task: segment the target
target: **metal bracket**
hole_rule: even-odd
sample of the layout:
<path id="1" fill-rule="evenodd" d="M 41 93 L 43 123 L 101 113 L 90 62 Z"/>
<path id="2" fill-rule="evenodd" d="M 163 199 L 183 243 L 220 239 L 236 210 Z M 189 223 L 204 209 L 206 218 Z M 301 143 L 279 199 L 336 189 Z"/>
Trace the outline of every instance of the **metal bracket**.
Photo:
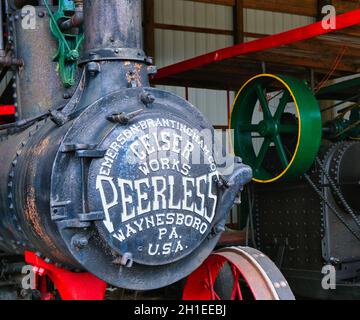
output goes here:
<path id="1" fill-rule="evenodd" d="M 81 65 L 90 62 L 105 61 L 112 60 L 135 61 L 145 63 L 148 65 L 152 65 L 153 62 L 151 57 L 147 57 L 144 51 L 138 49 L 128 48 L 101 48 L 103 49 L 92 50 L 84 54 L 79 63 Z"/>
<path id="2" fill-rule="evenodd" d="M 103 221 L 105 218 L 105 213 L 102 211 L 97 212 L 83 213 L 78 215 L 80 223 L 81 222 L 88 222 Z"/>
<path id="3" fill-rule="evenodd" d="M 105 220 L 105 216 L 104 212 L 91 212 L 89 213 L 82 213 L 77 215 L 77 218 L 58 221 L 57 223 L 60 229 L 71 229 L 69 228 L 81 229 L 90 227 L 92 222 Z M 65 207 L 63 210 L 65 211 Z"/>
<path id="4" fill-rule="evenodd" d="M 63 144 L 60 149 L 62 153 L 69 153 L 78 151 L 83 150 L 93 150 L 98 146 L 94 144 Z"/>
<path id="5" fill-rule="evenodd" d="M 103 158 L 105 155 L 106 151 L 104 150 L 98 150 L 94 149 L 96 150 L 79 150 L 75 152 L 76 157 L 81 158 Z"/>

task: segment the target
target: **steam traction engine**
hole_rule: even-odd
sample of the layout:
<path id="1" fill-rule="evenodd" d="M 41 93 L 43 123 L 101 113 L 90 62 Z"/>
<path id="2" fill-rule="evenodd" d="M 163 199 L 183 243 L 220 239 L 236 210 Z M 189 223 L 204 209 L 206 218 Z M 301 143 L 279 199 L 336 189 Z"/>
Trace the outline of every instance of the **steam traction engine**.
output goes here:
<path id="1" fill-rule="evenodd" d="M 12 73 L 1 103 L 14 105 L 15 112 L 0 128 L 0 243 L 3 293 L 14 298 L 17 279 L 23 263 L 23 253 L 36 274 L 36 287 L 21 291 L 24 296 L 35 295 L 43 299 L 55 298 L 57 291 L 62 299 L 102 299 L 107 285 L 133 290 L 150 290 L 168 286 L 186 277 L 199 267 L 214 249 L 224 229 L 228 212 L 245 184 L 251 180 L 252 170 L 237 158 L 232 158 L 233 168 L 228 174 L 221 174 L 213 146 L 213 128 L 199 111 L 181 98 L 149 86 L 148 76 L 157 70 L 142 50 L 141 0 L 114 1 L 72 0 L 12 1 L 4 1 L 1 13 L 4 41 L 0 41 L 2 75 Z M 254 298 L 293 298 L 285 280 L 272 262 L 258 251 L 245 248 L 231 248 L 217 252 L 213 257 L 219 270 L 231 260 L 231 270 L 236 276 L 229 298 L 243 298 L 239 278 L 249 287 Z M 198 295 L 184 294 L 185 298 L 216 298 L 211 281 L 199 288 Z M 251 277 L 258 279 L 255 286 L 251 285 Z M 193 290 L 190 276 L 186 286 Z M 247 267 L 240 273 L 239 268 L 243 263 Z"/>

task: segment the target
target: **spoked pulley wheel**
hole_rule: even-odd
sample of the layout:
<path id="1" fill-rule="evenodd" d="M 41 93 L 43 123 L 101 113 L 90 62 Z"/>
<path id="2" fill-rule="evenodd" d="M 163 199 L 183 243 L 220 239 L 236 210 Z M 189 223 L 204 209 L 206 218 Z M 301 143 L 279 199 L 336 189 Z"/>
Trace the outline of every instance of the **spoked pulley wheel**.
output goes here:
<path id="1" fill-rule="evenodd" d="M 295 300 L 294 296 L 286 280 L 280 271 L 270 259 L 259 251 L 255 249 L 247 247 L 232 247 L 223 249 L 213 254 L 192 274 L 188 278 L 184 289 L 183 296 L 183 300 Z"/>
<path id="2" fill-rule="evenodd" d="M 252 167 L 255 181 L 262 183 L 271 183 L 281 178 L 288 179 L 296 177 L 308 171 L 314 161 L 320 146 L 322 134 L 321 112 L 317 101 L 309 87 L 303 82 L 293 78 L 268 74 L 261 74 L 249 80 L 240 90 L 235 100 L 229 126 L 234 130 L 234 139 L 233 144 L 235 153 L 242 158 L 245 163 Z"/>

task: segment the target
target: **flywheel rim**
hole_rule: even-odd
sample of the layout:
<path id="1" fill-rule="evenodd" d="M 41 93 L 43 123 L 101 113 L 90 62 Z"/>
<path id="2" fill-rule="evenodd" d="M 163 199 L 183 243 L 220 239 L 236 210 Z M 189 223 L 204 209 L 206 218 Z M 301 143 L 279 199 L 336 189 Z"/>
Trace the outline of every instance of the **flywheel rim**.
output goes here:
<path id="1" fill-rule="evenodd" d="M 246 247 L 233 247 L 220 250 L 214 253 L 205 261 L 201 267 L 188 277 L 183 294 L 183 300 L 221 300 L 220 296 L 215 292 L 214 287 L 215 281 L 221 270 L 226 263 L 230 265 L 235 281 L 232 289 L 231 300 L 244 300 L 244 290 L 241 289 L 240 280 L 245 281 L 251 292 L 253 300 L 295 300 L 294 296 L 285 278 L 271 260 L 261 252 L 255 249 Z M 238 274 L 242 278 L 235 278 Z"/>
<path id="2" fill-rule="evenodd" d="M 282 179 L 291 179 L 305 173 L 312 165 L 320 147 L 322 135 L 322 129 L 321 112 L 318 102 L 311 91 L 305 83 L 292 77 L 269 74 L 259 74 L 246 82 L 239 91 L 233 103 L 229 127 L 235 130 L 233 145 L 235 154 L 243 158 L 244 163 L 250 165 L 254 172 L 253 181 L 260 183 L 270 183 Z M 271 81 L 276 82 L 281 86 L 284 93 L 278 104 L 276 112 L 272 116 L 266 96 L 266 87 Z M 278 155 L 279 164 L 283 168 L 280 172 L 270 173 L 263 167 L 263 162 L 273 142 Z M 298 121 L 297 128 L 281 123 L 281 116 L 285 114 L 286 106 L 290 103 L 294 103 Z M 296 148 L 290 152 L 284 146 L 282 135 L 286 133 L 297 134 Z M 263 111 L 264 120 L 254 125 L 251 120 L 258 100 Z M 264 140 L 257 156 L 254 147 L 252 133 L 257 132 Z"/>

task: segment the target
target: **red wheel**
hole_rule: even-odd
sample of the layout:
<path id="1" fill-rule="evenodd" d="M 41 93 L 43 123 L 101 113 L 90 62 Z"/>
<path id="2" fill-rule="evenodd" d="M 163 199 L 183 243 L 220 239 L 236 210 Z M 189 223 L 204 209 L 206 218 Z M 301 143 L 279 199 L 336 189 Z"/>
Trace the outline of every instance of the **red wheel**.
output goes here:
<path id="1" fill-rule="evenodd" d="M 188 278 L 184 289 L 183 296 L 183 300 L 287 300 L 294 300 L 294 296 L 286 280 L 274 263 L 269 258 L 259 251 L 251 248 L 237 247 L 223 249 L 213 254 L 193 273 Z"/>

